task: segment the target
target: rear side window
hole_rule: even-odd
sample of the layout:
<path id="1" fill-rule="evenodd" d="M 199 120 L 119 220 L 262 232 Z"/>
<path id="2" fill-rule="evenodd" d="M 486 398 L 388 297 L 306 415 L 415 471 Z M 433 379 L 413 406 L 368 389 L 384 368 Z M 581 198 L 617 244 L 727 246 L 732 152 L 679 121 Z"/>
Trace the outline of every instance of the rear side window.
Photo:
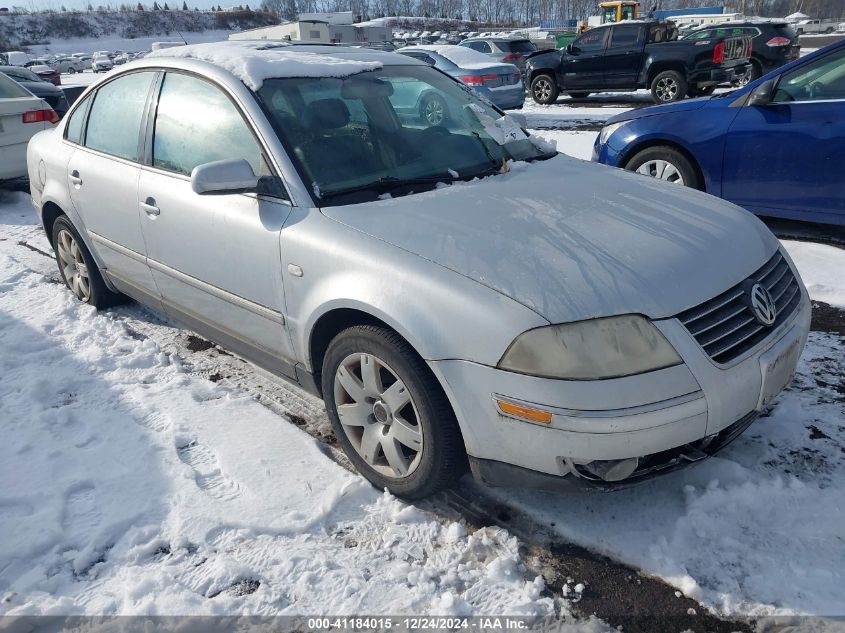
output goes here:
<path id="1" fill-rule="evenodd" d="M 68 121 L 65 133 L 65 137 L 67 140 L 80 145 L 82 141 L 82 134 L 87 111 L 92 97 L 88 96 L 73 112 Z"/>
<path id="2" fill-rule="evenodd" d="M 190 176 L 194 167 L 217 160 L 242 158 L 248 161 L 256 174 L 262 175 L 262 156 L 260 147 L 240 113 L 224 93 L 212 84 L 198 78 L 176 73 L 168 73 L 163 82 L 156 115 L 153 145 L 153 166 L 162 169 Z"/>
<path id="3" fill-rule="evenodd" d="M 0 98 L 18 98 L 31 97 L 31 94 L 12 79 L 1 73 L 0 74 Z"/>
<path id="4" fill-rule="evenodd" d="M 484 53 L 491 53 L 492 49 L 488 43 L 484 41 L 474 41 L 466 44 L 466 46 L 474 50 Z"/>
<path id="5" fill-rule="evenodd" d="M 86 147 L 131 160 L 138 160 L 139 136 L 145 103 L 155 76 L 154 72 L 139 72 L 123 76 L 102 86 L 97 91 L 90 110 L 85 141 Z"/>
<path id="6" fill-rule="evenodd" d="M 634 46 L 638 41 L 641 30 L 639 26 L 626 25 L 624 26 L 618 26 L 613 28 L 610 46 L 619 47 Z"/>
<path id="7" fill-rule="evenodd" d="M 506 52 L 527 54 L 537 50 L 536 46 L 528 40 L 516 40 L 512 41 L 500 42 L 498 45 L 500 49 Z"/>

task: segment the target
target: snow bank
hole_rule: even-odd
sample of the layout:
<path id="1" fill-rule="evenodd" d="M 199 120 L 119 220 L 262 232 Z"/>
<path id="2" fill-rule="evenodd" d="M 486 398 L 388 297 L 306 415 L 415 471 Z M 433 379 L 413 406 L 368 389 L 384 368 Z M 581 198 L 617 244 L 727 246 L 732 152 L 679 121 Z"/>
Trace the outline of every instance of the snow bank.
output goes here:
<path id="1" fill-rule="evenodd" d="M 347 77 L 358 73 L 375 70 L 382 68 L 382 63 L 375 61 L 358 61 L 298 50 L 294 47 L 280 46 L 268 48 L 266 43 L 242 42 L 220 42 L 169 48 L 151 52 L 147 57 L 167 57 L 190 58 L 206 61 L 221 67 L 231 72 L 253 90 L 259 90 L 265 79 L 287 77 Z"/>
<path id="2" fill-rule="evenodd" d="M 845 271 L 845 250 L 832 246 L 812 243 L 792 241 L 785 241 L 784 246 L 798 266 L 803 280 L 813 298 L 845 309 L 845 284 L 843 280 L 843 271 Z"/>

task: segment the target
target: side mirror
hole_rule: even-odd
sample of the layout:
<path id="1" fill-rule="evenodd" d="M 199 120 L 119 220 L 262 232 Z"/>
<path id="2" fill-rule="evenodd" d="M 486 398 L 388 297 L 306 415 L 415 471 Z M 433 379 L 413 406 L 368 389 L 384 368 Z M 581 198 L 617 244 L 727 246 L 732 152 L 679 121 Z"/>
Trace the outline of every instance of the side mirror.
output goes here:
<path id="1" fill-rule="evenodd" d="M 191 186 L 193 191 L 198 194 L 217 193 L 240 193 L 248 191 L 253 191 L 257 188 L 259 179 L 255 174 L 250 164 L 245 159 L 235 159 L 233 160 L 222 160 L 199 165 L 192 170 L 191 177 Z"/>
<path id="2" fill-rule="evenodd" d="M 564 50 L 565 53 L 570 55 L 573 54 L 574 50 L 575 50 L 572 44 L 570 43 L 571 44 L 567 44 Z"/>
<path id="3" fill-rule="evenodd" d="M 754 88 L 750 94 L 747 105 L 752 106 L 764 106 L 769 105 L 772 101 L 776 82 L 776 78 L 773 78 L 766 81 Z"/>

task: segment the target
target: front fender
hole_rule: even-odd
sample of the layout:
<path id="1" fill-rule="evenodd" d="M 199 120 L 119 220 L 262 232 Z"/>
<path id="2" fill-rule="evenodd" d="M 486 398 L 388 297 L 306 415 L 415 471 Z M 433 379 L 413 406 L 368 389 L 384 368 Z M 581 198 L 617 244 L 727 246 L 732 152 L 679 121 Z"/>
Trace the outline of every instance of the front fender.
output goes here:
<path id="1" fill-rule="evenodd" d="M 425 360 L 461 359 L 494 366 L 517 335 L 528 329 L 548 324 L 546 320 L 525 306 L 464 276 L 326 217 L 317 209 L 295 209 L 281 235 L 282 264 L 285 271 L 285 297 L 288 326 L 297 359 L 303 362 L 309 371 L 314 370 L 309 350 L 311 335 L 320 317 L 338 308 L 356 309 L 379 319 L 401 334 Z M 288 273 L 289 263 L 302 268 L 301 278 Z"/>

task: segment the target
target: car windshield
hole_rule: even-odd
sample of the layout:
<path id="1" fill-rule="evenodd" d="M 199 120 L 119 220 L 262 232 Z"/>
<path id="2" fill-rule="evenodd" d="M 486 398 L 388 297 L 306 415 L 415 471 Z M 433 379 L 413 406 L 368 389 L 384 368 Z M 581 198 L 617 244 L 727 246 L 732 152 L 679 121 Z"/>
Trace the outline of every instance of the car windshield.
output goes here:
<path id="1" fill-rule="evenodd" d="M 505 116 L 465 86 L 429 66 L 390 66 L 344 78 L 290 78 L 265 80 L 257 95 L 275 129 L 305 181 L 325 204 L 344 204 L 385 194 L 402 195 L 434 187 L 437 183 L 498 173 L 507 167 L 507 161 L 529 161 L 553 156 L 554 152 L 533 142 L 510 117 Z"/>

